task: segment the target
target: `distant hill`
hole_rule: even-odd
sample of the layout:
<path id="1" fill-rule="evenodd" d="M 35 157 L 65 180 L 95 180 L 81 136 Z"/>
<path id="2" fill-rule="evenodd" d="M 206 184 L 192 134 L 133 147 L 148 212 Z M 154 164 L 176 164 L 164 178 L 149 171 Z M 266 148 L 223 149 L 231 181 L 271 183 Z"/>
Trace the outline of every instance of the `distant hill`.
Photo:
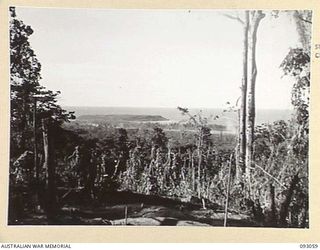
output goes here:
<path id="1" fill-rule="evenodd" d="M 85 121 L 89 121 L 94 122 L 92 121 L 103 122 L 101 121 L 110 122 L 152 122 L 163 121 L 167 121 L 169 120 L 159 115 L 131 115 L 123 114 L 125 115 L 119 114 L 115 114 L 111 115 L 82 115 L 76 118 L 79 120 Z"/>

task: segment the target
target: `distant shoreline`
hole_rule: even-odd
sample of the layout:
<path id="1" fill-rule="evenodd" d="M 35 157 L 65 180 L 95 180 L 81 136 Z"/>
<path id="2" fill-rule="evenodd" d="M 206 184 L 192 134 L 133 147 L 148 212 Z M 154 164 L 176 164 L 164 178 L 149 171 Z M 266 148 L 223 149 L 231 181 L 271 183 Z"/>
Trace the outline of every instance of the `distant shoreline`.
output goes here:
<path id="1" fill-rule="evenodd" d="M 65 109 L 68 108 L 72 108 L 91 109 L 95 108 L 100 109 L 106 109 L 104 108 L 111 109 L 174 109 L 178 110 L 177 107 L 164 107 L 158 106 L 153 107 L 135 106 L 97 106 L 71 105 L 62 105 L 61 107 Z M 190 110 L 217 110 L 222 109 L 224 108 L 210 107 L 189 107 L 181 106 L 187 108 Z M 288 108 L 284 109 L 268 108 L 259 108 L 256 110 L 265 111 L 293 111 L 293 109 Z"/>
<path id="2" fill-rule="evenodd" d="M 78 119 L 77 120 L 95 121 L 116 122 L 154 122 L 169 121 L 168 119 L 158 115 L 143 115 L 123 114 L 117 114 L 97 115 L 93 114 L 91 115 L 82 115 L 76 118 Z"/>
<path id="3" fill-rule="evenodd" d="M 161 116 L 169 120 L 177 122 L 188 119 L 188 117 L 184 115 L 176 108 L 165 108 L 161 107 L 156 108 L 150 107 L 146 108 L 140 107 L 111 107 L 71 106 L 64 106 L 63 108 L 69 111 L 74 111 L 77 118 L 84 115 L 118 115 L 151 116 Z M 199 114 L 200 110 L 202 116 L 207 118 L 217 124 L 221 124 L 233 127 L 237 122 L 238 118 L 236 112 L 226 112 L 222 109 L 216 108 L 201 109 L 189 108 L 190 114 L 193 115 Z M 268 123 L 272 123 L 278 120 L 283 120 L 288 121 L 292 116 L 294 110 L 286 109 L 283 110 L 279 109 L 256 109 L 256 124 Z M 212 119 L 216 116 L 219 116 L 219 119 Z"/>

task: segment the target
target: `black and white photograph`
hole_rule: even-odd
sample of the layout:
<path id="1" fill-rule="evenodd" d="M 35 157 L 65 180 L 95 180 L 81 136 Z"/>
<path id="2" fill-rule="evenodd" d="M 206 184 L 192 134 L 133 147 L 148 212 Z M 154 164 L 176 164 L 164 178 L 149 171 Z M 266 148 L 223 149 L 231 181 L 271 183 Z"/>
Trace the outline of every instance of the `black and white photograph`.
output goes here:
<path id="1" fill-rule="evenodd" d="M 221 9 L 129 9 L 33 7 L 11 6 L 8 10 L 9 15 L 10 93 L 10 150 L 7 222 L 9 226 L 41 225 L 98 226 L 186 226 L 209 227 L 301 228 L 309 228 L 309 103 L 311 80 L 310 64 L 312 32 L 312 10 Z"/>

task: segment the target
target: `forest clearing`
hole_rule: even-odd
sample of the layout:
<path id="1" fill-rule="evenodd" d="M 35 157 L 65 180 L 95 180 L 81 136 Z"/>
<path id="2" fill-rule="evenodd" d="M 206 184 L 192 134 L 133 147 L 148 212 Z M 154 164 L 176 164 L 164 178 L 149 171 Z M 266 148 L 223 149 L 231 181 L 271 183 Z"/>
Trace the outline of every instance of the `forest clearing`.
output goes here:
<path id="1" fill-rule="evenodd" d="M 206 91 L 217 96 L 207 98 L 209 102 L 220 101 L 219 112 L 209 114 L 184 105 L 197 88 L 197 82 L 184 86 L 179 83 L 178 91 L 172 94 L 177 100 L 168 97 L 176 86 L 169 79 L 167 84 L 149 84 L 123 87 L 109 82 L 97 83 L 98 88 L 82 82 L 81 71 L 70 71 L 77 84 L 73 85 L 63 69 L 69 65 L 64 62 L 47 64 L 38 59 L 32 41 L 40 48 L 46 43 L 39 38 L 32 40 L 38 31 L 19 18 L 19 11 L 30 17 L 27 9 L 10 7 L 10 96 L 11 100 L 8 217 L 8 225 L 90 225 L 113 226 L 195 226 L 309 228 L 309 178 L 308 174 L 310 65 L 310 51 L 312 12 L 307 10 L 279 11 L 245 10 L 213 14 L 235 26 L 240 33 L 237 65 L 229 61 L 224 63 L 217 62 L 216 75 L 225 70 L 231 75 L 233 69 L 226 68 L 229 63 L 238 70 L 235 100 L 224 99 L 223 83 L 216 83 L 215 91 Z M 289 119 L 274 119 L 258 124 L 257 117 L 262 112 L 257 107 L 259 99 L 255 91 L 265 83 L 272 90 L 272 78 L 263 81 L 259 76 L 264 64 L 260 66 L 259 33 L 265 23 L 273 22 L 276 27 L 278 20 L 293 28 L 297 39 L 297 47 L 291 47 L 285 44 L 285 55 L 281 60 L 272 62 L 281 73 L 290 88 L 289 98 L 290 110 L 285 112 Z M 70 100 L 78 99 L 82 105 L 95 106 L 95 99 L 124 100 L 138 103 L 139 99 L 152 103 L 153 99 L 166 103 L 165 98 L 177 104 L 173 110 L 184 119 L 175 121 L 157 111 L 147 113 L 94 113 L 78 115 L 71 107 L 64 109 L 59 98 L 65 91 L 52 91 L 42 84 L 42 74 L 47 76 L 50 66 L 54 76 L 65 80 L 62 85 L 57 85 L 72 93 Z M 99 74 L 92 76 L 92 81 L 108 69 L 92 66 L 77 53 L 78 59 L 70 55 L 66 60 L 80 60 L 89 69 L 99 70 Z M 265 93 L 265 103 L 281 102 L 282 96 L 271 91 Z M 139 81 L 155 68 L 156 62 L 146 62 L 146 70 L 138 73 Z M 132 64 L 127 72 L 128 77 L 134 79 L 136 66 Z M 112 66 L 108 70 L 122 74 L 121 66 Z M 104 92 L 103 98 L 89 95 L 90 91 Z M 124 51 L 130 42 L 114 44 Z M 195 102 L 206 98 L 207 94 L 202 90 L 201 95 Z M 158 74 L 162 80 L 166 72 L 162 67 Z M 116 91 L 123 91 L 123 97 L 115 96 Z M 169 43 L 163 48 L 171 54 Z M 201 20 L 202 11 L 193 20 Z M 191 12 L 180 12 L 183 18 Z M 84 92 L 83 96 L 79 95 L 77 87 Z M 122 34 L 120 28 L 114 35 Z M 222 51 L 225 45 L 218 43 Z M 57 71 L 59 63 L 64 67 Z M 115 61 L 121 60 L 117 53 Z M 147 33 L 147 42 L 152 36 Z M 162 58 L 161 54 L 152 57 Z"/>

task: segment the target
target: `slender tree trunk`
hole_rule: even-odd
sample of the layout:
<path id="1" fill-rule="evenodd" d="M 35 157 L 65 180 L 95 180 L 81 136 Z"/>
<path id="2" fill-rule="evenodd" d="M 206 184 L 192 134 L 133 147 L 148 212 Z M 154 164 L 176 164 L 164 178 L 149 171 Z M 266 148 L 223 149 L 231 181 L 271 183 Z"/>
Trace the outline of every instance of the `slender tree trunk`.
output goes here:
<path id="1" fill-rule="evenodd" d="M 281 226 L 287 226 L 287 222 L 286 219 L 289 213 L 289 209 L 290 203 L 294 194 L 294 191 L 300 179 L 299 178 L 298 174 L 296 174 L 293 178 L 291 182 L 290 187 L 284 201 L 281 206 L 279 222 Z"/>
<path id="2" fill-rule="evenodd" d="M 191 152 L 191 162 L 192 176 L 192 190 L 195 191 L 195 172 L 194 159 L 193 152 Z"/>
<path id="3" fill-rule="evenodd" d="M 45 120 L 42 120 L 42 126 L 43 140 L 43 144 L 44 158 L 43 169 L 45 173 L 45 178 L 46 186 L 48 183 L 48 179 L 47 172 L 48 174 L 49 157 L 49 149 L 48 128 Z"/>
<path id="4" fill-rule="evenodd" d="M 37 185 L 39 182 L 39 173 L 38 160 L 37 143 L 37 130 L 36 132 L 37 128 L 36 117 L 37 101 L 35 97 L 34 100 L 33 117 L 33 129 L 34 143 L 33 148 L 34 146 L 34 168 L 36 180 Z"/>
<path id="5" fill-rule="evenodd" d="M 21 138 L 20 145 L 21 153 L 25 152 L 25 151 L 27 148 L 27 140 L 28 120 L 27 116 L 28 112 L 27 104 L 26 104 L 27 102 L 24 98 L 23 101 L 23 105 L 22 103 L 23 113 L 21 119 Z"/>
<path id="6" fill-rule="evenodd" d="M 238 109 L 237 112 L 237 119 L 238 125 L 237 130 L 238 128 L 238 134 L 237 143 L 235 151 L 235 179 L 238 181 L 240 181 L 244 172 L 244 170 L 242 166 L 240 166 L 240 131 L 240 115 L 241 109 Z"/>
<path id="7" fill-rule="evenodd" d="M 49 224 L 54 223 L 54 218 L 56 214 L 57 205 L 56 201 L 55 182 L 55 167 L 53 153 L 54 155 L 54 143 L 52 133 L 53 128 L 48 119 L 44 119 L 46 120 L 42 120 L 43 135 L 44 153 L 45 159 L 44 163 L 44 167 L 46 171 L 46 185 L 47 189 L 45 203 L 45 208 Z"/>
<path id="8" fill-rule="evenodd" d="M 270 226 L 276 227 L 275 226 L 277 225 L 277 213 L 275 201 L 275 189 L 273 185 L 271 183 L 270 186 L 270 204 L 271 202 L 270 209 L 271 210 L 270 213 L 271 213 L 270 216 Z"/>
<path id="9" fill-rule="evenodd" d="M 246 169 L 246 175 L 249 188 L 249 192 L 251 193 L 250 189 L 251 185 L 251 175 L 250 170 L 253 166 L 253 145 L 254 137 L 255 115 L 255 89 L 257 72 L 256 59 L 256 50 L 257 36 L 257 32 L 260 22 L 265 16 L 264 12 L 260 11 L 250 11 L 250 26 L 248 34 L 248 84 L 247 88 L 246 121 L 247 130 L 246 128 L 246 159 L 245 163 Z"/>
<path id="10" fill-rule="evenodd" d="M 245 168 L 246 146 L 246 104 L 247 90 L 248 60 L 248 42 L 249 20 L 249 11 L 245 11 L 245 18 L 243 32 L 244 32 L 243 45 L 243 73 L 241 91 L 241 103 L 239 115 L 239 156 L 238 160 L 239 160 L 238 164 L 240 168 L 241 168 L 243 173 L 245 172 Z"/>
<path id="11" fill-rule="evenodd" d="M 232 165 L 232 157 L 233 155 L 231 154 L 229 162 L 229 169 L 227 179 L 227 184 L 226 195 L 225 206 L 224 223 L 224 227 L 228 226 L 227 225 L 228 215 L 229 197 L 230 193 L 231 177 L 232 169 L 231 171 Z"/>
<path id="12" fill-rule="evenodd" d="M 200 137 L 198 147 L 198 183 L 197 187 L 198 191 L 198 197 L 200 200 L 201 196 L 201 172 L 202 156 L 202 139 L 203 141 L 202 130 L 200 133 Z"/>
<path id="13" fill-rule="evenodd" d="M 33 135 L 34 139 L 33 143 L 34 153 L 34 173 L 33 177 L 35 177 L 36 191 L 35 189 L 36 195 L 36 201 L 37 209 L 39 204 L 41 206 L 40 200 L 42 189 L 41 191 L 42 188 L 40 184 L 40 174 L 39 176 L 40 171 L 38 157 L 38 150 L 37 143 L 38 145 L 37 134 L 37 119 L 36 115 L 37 109 L 37 100 L 34 96 L 33 118 Z"/>

